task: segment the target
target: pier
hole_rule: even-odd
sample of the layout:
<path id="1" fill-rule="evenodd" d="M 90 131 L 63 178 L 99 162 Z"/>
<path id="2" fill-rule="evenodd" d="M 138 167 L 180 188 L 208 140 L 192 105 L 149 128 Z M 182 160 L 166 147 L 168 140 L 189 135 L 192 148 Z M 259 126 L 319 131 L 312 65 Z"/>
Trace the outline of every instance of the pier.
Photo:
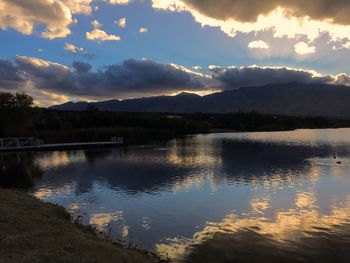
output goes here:
<path id="1" fill-rule="evenodd" d="M 0 138 L 0 151 L 4 152 L 9 151 L 28 151 L 32 150 L 41 151 L 75 149 L 93 148 L 104 147 L 113 147 L 121 145 L 125 142 L 122 137 L 112 137 L 110 141 L 94 142 L 81 142 L 67 143 L 45 144 L 42 139 L 37 139 L 33 137 L 21 137 L 19 138 Z"/>

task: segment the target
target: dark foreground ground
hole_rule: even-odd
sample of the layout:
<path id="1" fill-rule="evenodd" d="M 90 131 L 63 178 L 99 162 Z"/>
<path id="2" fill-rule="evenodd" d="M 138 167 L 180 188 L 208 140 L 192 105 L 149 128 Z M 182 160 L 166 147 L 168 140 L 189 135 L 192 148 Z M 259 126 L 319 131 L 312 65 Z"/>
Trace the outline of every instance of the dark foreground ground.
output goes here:
<path id="1" fill-rule="evenodd" d="M 45 263 L 54 262 L 110 262 L 117 263 L 122 262 L 143 263 L 160 262 L 156 257 L 146 252 L 130 248 L 125 248 L 108 240 L 101 239 L 96 236 L 92 230 L 71 222 L 69 214 L 61 207 L 44 203 L 35 198 L 11 191 L 0 189 L 0 263 L 17 263 L 28 262 L 32 263 L 41 262 Z"/>

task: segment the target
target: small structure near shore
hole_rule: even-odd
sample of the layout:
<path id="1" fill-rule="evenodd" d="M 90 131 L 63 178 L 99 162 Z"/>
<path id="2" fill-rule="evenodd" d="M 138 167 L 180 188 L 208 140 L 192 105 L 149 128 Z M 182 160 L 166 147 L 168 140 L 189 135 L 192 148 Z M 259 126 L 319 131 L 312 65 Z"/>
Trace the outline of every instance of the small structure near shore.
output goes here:
<path id="1" fill-rule="evenodd" d="M 38 150 L 54 150 L 77 149 L 85 148 L 106 147 L 112 147 L 124 144 L 124 141 L 122 137 L 112 136 L 111 141 L 95 142 L 83 142 L 67 143 L 45 144 L 42 139 L 37 139 L 33 137 L 11 138 L 0 138 L 0 151 L 4 152 L 7 151 L 15 151 Z"/>

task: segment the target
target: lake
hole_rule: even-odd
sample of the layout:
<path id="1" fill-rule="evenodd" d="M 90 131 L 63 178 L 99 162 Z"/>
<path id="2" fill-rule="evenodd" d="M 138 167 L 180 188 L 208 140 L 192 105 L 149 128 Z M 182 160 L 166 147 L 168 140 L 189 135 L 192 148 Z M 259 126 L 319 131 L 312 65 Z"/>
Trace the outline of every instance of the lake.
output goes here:
<path id="1" fill-rule="evenodd" d="M 99 232 L 106 233 L 115 239 L 153 251 L 165 258 L 169 258 L 177 262 L 259 262 L 263 259 L 275 262 L 350 262 L 350 129 L 326 129 L 322 130 L 300 130 L 284 132 L 229 133 L 197 135 L 144 146 L 132 146 L 110 149 L 2 154 L 2 164 L 5 174 L 0 181 L 3 186 L 20 188 L 45 201 L 62 205 L 78 220 L 85 224 L 93 225 Z"/>

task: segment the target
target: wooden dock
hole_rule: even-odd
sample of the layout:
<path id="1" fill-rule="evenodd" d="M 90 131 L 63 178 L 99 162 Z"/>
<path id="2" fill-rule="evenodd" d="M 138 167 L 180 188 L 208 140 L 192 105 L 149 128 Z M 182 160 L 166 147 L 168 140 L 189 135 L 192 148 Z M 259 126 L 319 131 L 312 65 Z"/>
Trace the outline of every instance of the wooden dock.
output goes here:
<path id="1" fill-rule="evenodd" d="M 114 147 L 122 145 L 124 141 L 122 137 L 111 137 L 111 141 L 97 142 L 86 142 L 66 143 L 48 144 L 44 144 L 42 140 L 29 137 L 31 138 L 0 138 L 0 151 L 4 152 L 15 151 L 48 151 L 55 150 L 78 149 L 92 148 L 107 147 Z"/>

